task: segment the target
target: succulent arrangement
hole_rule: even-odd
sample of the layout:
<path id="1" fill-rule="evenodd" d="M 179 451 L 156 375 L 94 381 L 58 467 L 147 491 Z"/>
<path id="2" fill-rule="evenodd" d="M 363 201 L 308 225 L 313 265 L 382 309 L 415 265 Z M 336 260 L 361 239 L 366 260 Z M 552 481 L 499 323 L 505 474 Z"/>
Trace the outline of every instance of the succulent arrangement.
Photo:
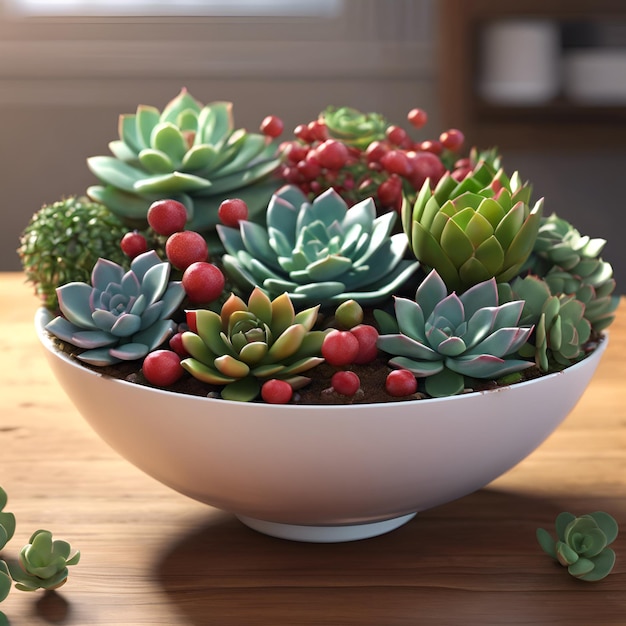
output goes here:
<path id="1" fill-rule="evenodd" d="M 69 574 L 68 567 L 75 565 L 80 561 L 80 551 L 74 551 L 68 542 L 61 540 L 53 540 L 51 531 L 45 530 L 37 530 L 31 537 L 28 543 L 20 551 L 17 561 L 6 561 L 0 558 L 0 602 L 5 601 L 14 583 L 16 589 L 23 591 L 34 591 L 40 589 L 51 591 L 57 589 L 66 583 Z M 16 523 L 14 514 L 3 510 L 7 503 L 7 494 L 0 486 L 0 552 L 15 533 Z M 0 611 L 0 625 L 9 623 L 5 614 Z"/>
<path id="2" fill-rule="evenodd" d="M 24 231 L 19 252 L 25 269 L 51 314 L 47 328 L 82 364 L 114 373 L 117 365 L 136 367 L 133 381 L 169 389 L 192 386 L 197 394 L 229 400 L 304 403 L 384 402 L 446 396 L 507 384 L 563 369 L 590 354 L 613 319 L 617 303 L 612 267 L 600 257 L 606 241 L 583 236 L 563 217 L 548 213 L 520 173 L 507 174 L 497 149 L 464 151 L 464 133 L 451 128 L 432 140 L 414 140 L 410 135 L 424 128 L 428 115 L 417 107 L 408 113 L 409 129 L 389 123 L 385 116 L 348 107 L 328 107 L 313 120 L 296 128 L 292 139 L 277 143 L 284 127 L 278 116 L 266 116 L 256 134 L 234 129 L 231 103 L 200 104 L 184 88 L 163 110 L 143 105 L 120 119 L 120 139 L 109 144 L 114 156 L 88 158 L 88 166 L 101 182 L 85 191 L 89 198 L 70 198 L 41 209 Z"/>

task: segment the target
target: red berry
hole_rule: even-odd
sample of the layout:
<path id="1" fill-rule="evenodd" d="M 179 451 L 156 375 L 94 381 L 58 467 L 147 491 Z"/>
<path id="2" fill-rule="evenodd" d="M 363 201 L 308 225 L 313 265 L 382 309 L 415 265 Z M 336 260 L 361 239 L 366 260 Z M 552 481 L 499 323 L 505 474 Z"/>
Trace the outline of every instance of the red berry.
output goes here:
<path id="1" fill-rule="evenodd" d="M 417 389 L 417 381 L 413 373 L 408 370 L 402 369 L 398 369 L 389 373 L 386 380 L 386 390 L 389 395 L 396 397 L 401 397 L 410 395 L 415 393 Z"/>
<path id="2" fill-rule="evenodd" d="M 329 139 L 320 144 L 315 150 L 315 155 L 320 166 L 333 170 L 339 170 L 348 162 L 349 152 L 347 146 L 338 140 Z"/>
<path id="3" fill-rule="evenodd" d="M 351 364 L 358 354 L 359 344 L 357 338 L 348 331 L 332 330 L 324 339 L 321 350 L 322 355 L 329 364 L 336 366 L 341 366 Z"/>
<path id="4" fill-rule="evenodd" d="M 308 181 L 316 179 L 321 173 L 321 168 L 318 162 L 312 159 L 300 161 L 296 166 L 298 172 L 302 178 Z"/>
<path id="5" fill-rule="evenodd" d="M 225 283 L 225 277 L 218 267 L 210 263 L 204 262 L 195 262 L 188 266 L 185 270 L 182 277 L 182 284 L 190 301 L 196 303 L 208 303 L 217 299 L 222 293 Z"/>
<path id="6" fill-rule="evenodd" d="M 279 117 L 271 115 L 264 118 L 260 126 L 260 131 L 265 135 L 269 137 L 275 138 L 281 135 L 283 131 L 284 127 L 283 121 Z"/>
<path id="7" fill-rule="evenodd" d="M 375 163 L 380 161 L 383 155 L 387 153 L 390 147 L 385 143 L 380 141 L 372 141 L 369 145 L 365 151 L 365 155 L 368 163 Z"/>
<path id="8" fill-rule="evenodd" d="M 297 163 L 306 157 L 308 150 L 306 147 L 296 142 L 291 142 L 285 149 L 284 153 L 286 156 L 288 161 L 294 164 Z"/>
<path id="9" fill-rule="evenodd" d="M 197 318 L 195 310 L 186 310 L 185 312 L 187 325 L 190 331 L 197 334 L 198 331 L 197 326 Z"/>
<path id="10" fill-rule="evenodd" d="M 156 386 L 165 387 L 174 384 L 183 375 L 184 371 L 180 363 L 180 357 L 174 352 L 170 350 L 156 350 L 148 354 L 143 361 L 142 370 L 145 377 L 148 382 Z"/>
<path id="11" fill-rule="evenodd" d="M 462 146 L 465 140 L 463 133 L 457 129 L 450 129 L 440 134 L 440 140 L 443 146 L 449 150 L 455 152 L 459 150 Z"/>
<path id="12" fill-rule="evenodd" d="M 170 349 L 176 353 L 181 359 L 188 357 L 189 353 L 187 351 L 184 347 L 182 340 L 182 332 L 177 332 L 171 337 L 169 341 L 169 345 Z"/>
<path id="13" fill-rule="evenodd" d="M 383 207 L 390 208 L 394 208 L 401 204 L 402 198 L 402 182 L 399 176 L 393 174 L 379 185 L 376 192 L 379 202 Z"/>
<path id="14" fill-rule="evenodd" d="M 120 245 L 122 252 L 132 259 L 141 254 L 147 251 L 148 247 L 146 239 L 142 234 L 136 231 L 132 231 L 125 234 L 121 240 Z"/>
<path id="15" fill-rule="evenodd" d="M 440 141 L 434 140 L 428 140 L 420 142 L 418 146 L 419 150 L 432 153 L 437 155 L 441 154 L 443 150 L 443 146 Z"/>
<path id="16" fill-rule="evenodd" d="M 383 167 L 387 172 L 405 177 L 410 176 L 412 169 L 412 165 L 406 153 L 401 150 L 395 149 L 389 151 L 381 157 L 380 162 Z"/>
<path id="17" fill-rule="evenodd" d="M 428 117 L 426 111 L 419 108 L 415 108 L 408 112 L 407 118 L 411 125 L 417 129 L 423 128 L 427 122 Z"/>
<path id="18" fill-rule="evenodd" d="M 178 269 L 184 270 L 195 262 L 206 261 L 208 257 L 208 247 L 206 242 L 200 234 L 194 231 L 180 231 L 169 236 L 166 242 L 165 247 L 166 254 L 171 264 Z"/>
<path id="19" fill-rule="evenodd" d="M 391 125 L 387 128 L 386 133 L 387 139 L 393 144 L 397 146 L 401 146 L 408 139 L 408 135 L 404 129 L 398 126 Z"/>
<path id="20" fill-rule="evenodd" d="M 264 401 L 271 404 L 287 404 L 291 399 L 293 394 L 293 390 L 290 384 L 284 380 L 272 379 L 265 382 L 262 386 L 261 391 L 261 395 Z"/>
<path id="21" fill-rule="evenodd" d="M 454 180 L 460 182 L 466 178 L 472 171 L 472 169 L 468 167 L 464 167 L 458 168 L 452 171 L 451 175 Z"/>
<path id="22" fill-rule="evenodd" d="M 218 216 L 221 222 L 226 226 L 235 228 L 239 228 L 239 222 L 247 220 L 248 216 L 248 208 L 246 203 L 242 199 L 236 198 L 223 200 L 218 209 Z"/>
<path id="23" fill-rule="evenodd" d="M 313 138 L 309 129 L 307 125 L 301 124 L 294 129 L 294 135 L 302 141 L 306 143 L 312 143 L 314 139 Z"/>
<path id="24" fill-rule="evenodd" d="M 430 152 L 409 152 L 407 154 L 413 166 L 413 171 L 410 177 L 411 183 L 415 189 L 420 189 L 423 185 L 426 179 L 430 179 L 430 184 L 433 188 L 445 173 L 446 169 L 438 156 Z"/>
<path id="25" fill-rule="evenodd" d="M 349 331 L 356 337 L 359 344 L 359 349 L 357 354 L 353 361 L 354 364 L 365 364 L 374 361 L 378 355 L 377 342 L 379 335 L 378 330 L 373 326 L 365 324 L 359 324 Z"/>
<path id="26" fill-rule="evenodd" d="M 326 140 L 328 136 L 326 125 L 322 121 L 317 120 L 310 122 L 307 126 L 310 136 L 313 141 L 318 141 L 322 142 Z"/>
<path id="27" fill-rule="evenodd" d="M 183 230 L 187 219 L 187 210 L 183 204 L 175 200 L 165 199 L 152 203 L 148 210 L 147 219 L 150 226 L 158 235 L 168 236 Z"/>
<path id="28" fill-rule="evenodd" d="M 360 387 L 360 380 L 357 374 L 351 371 L 339 371 L 334 373 L 331 379 L 331 385 L 337 393 L 347 396 L 354 396 Z"/>

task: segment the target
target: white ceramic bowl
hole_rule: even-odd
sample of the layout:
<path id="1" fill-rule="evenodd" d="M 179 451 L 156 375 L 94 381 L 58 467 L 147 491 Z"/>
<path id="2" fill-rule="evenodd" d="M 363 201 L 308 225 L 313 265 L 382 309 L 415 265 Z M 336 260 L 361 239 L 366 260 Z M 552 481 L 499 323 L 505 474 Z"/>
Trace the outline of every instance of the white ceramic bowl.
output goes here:
<path id="1" fill-rule="evenodd" d="M 420 511 L 454 500 L 481 488 L 517 464 L 545 440 L 574 407 L 587 386 L 607 344 L 606 339 L 591 356 L 562 372 L 508 387 L 447 398 L 382 404 L 335 406 L 297 406 L 242 403 L 176 394 L 102 376 L 55 350 L 43 326 L 43 309 L 36 317 L 36 329 L 52 371 L 80 413 L 105 442 L 138 468 L 166 485 L 194 499 L 236 514 L 246 525 L 270 535 L 296 540 L 324 542 L 353 540 L 374 536 L 397 528 Z"/>

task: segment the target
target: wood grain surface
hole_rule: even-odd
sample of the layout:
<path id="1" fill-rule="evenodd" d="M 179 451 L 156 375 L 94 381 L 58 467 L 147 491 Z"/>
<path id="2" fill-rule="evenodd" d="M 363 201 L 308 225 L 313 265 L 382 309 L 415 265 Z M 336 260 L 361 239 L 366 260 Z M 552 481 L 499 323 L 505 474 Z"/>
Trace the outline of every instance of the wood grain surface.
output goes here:
<path id="1" fill-rule="evenodd" d="M 626 626 L 626 301 L 621 304 L 617 320 L 611 328 L 609 348 L 589 389 L 568 419 L 543 445 L 519 465 L 486 488 L 454 502 L 423 513 L 393 533 L 360 542 L 324 545 L 296 543 L 267 537 L 246 528 L 231 515 L 193 501 L 155 482 L 114 453 L 93 433 L 61 391 L 47 367 L 33 329 L 33 316 L 38 304 L 21 273 L 0 273 L 1 366 L 0 483 L 10 496 L 7 509 L 17 515 L 17 534 L 1 553 L 4 559 L 14 558 L 35 529 L 46 528 L 81 549 L 82 561 L 71 570 L 68 582 L 57 594 L 13 592 L 0 606 L 14 626 L 67 625 L 295 626 L 320 625 L 533 625 L 572 624 L 590 626 Z M 577 515 L 603 509 L 614 516 L 623 528 L 614 545 L 618 561 L 612 574 L 599 583 L 586 583 L 574 579 L 540 550 L 534 537 L 537 526 L 552 529 L 555 516 L 565 509 Z"/>

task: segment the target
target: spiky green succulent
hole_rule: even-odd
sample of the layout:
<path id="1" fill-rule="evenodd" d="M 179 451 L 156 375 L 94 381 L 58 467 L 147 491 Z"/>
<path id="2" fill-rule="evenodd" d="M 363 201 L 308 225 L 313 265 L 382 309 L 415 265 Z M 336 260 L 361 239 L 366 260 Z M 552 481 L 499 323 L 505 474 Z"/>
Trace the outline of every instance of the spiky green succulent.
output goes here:
<path id="1" fill-rule="evenodd" d="M 15 531 L 16 522 L 14 514 L 3 510 L 7 503 L 7 494 L 0 486 L 0 551 L 12 537 Z"/>
<path id="2" fill-rule="evenodd" d="M 176 325 L 170 318 L 182 302 L 185 292 L 180 281 L 169 281 L 171 267 L 169 263 L 163 262 L 154 251 L 149 251 L 134 258 L 128 271 L 109 260 L 99 259 L 93 269 L 91 283 L 72 282 L 62 286 L 57 290 L 61 314 L 46 324 L 46 329 L 61 340 L 86 350 L 77 355 L 78 359 L 95 366 L 103 366 L 127 360 L 140 359 L 160 345 L 174 332 Z"/>
<path id="3" fill-rule="evenodd" d="M 227 252 L 222 258 L 225 272 L 241 289 L 250 291 L 256 284 L 273 297 L 286 292 L 294 303 L 334 306 L 352 298 L 361 304 L 369 304 L 383 300 L 400 287 L 418 268 L 418 262 L 402 259 L 408 244 L 403 234 L 390 235 L 397 215 L 389 212 L 377 218 L 375 205 L 371 197 L 349 208 L 335 189 L 328 189 L 310 203 L 299 188 L 286 185 L 271 197 L 266 216 L 266 227 L 247 221 L 241 221 L 238 229 L 218 225 L 217 230 Z"/>
<path id="4" fill-rule="evenodd" d="M 381 141 L 385 139 L 388 122 L 383 115 L 376 113 L 364 113 L 352 107 L 335 107 L 329 106 L 320 114 L 319 119 L 325 124 L 329 137 L 341 140 L 345 144 L 365 151 L 372 141 Z"/>
<path id="5" fill-rule="evenodd" d="M 317 318 L 319 306 L 307 309 L 296 314 L 290 298 L 284 294 L 272 300 L 259 289 L 255 287 L 247 304 L 234 294 L 224 303 L 220 314 L 207 310 L 198 310 L 194 312 L 197 333 L 189 331 L 182 334 L 183 344 L 190 357 L 183 360 L 180 364 L 197 379 L 215 385 L 223 385 L 222 398 L 230 400 L 249 401 L 258 397 L 263 382 L 270 379 L 286 380 L 295 390 L 305 385 L 311 380 L 301 374 L 322 363 L 321 348 L 325 332 L 312 330 Z"/>
<path id="6" fill-rule="evenodd" d="M 428 394 L 436 397 L 452 395 L 462 392 L 465 387 L 465 377 L 484 379 L 495 379 L 531 366 L 531 362 L 513 357 L 527 340 L 533 328 L 519 326 L 519 320 L 525 303 L 513 300 L 499 306 L 497 284 L 493 278 L 473 286 L 459 296 L 454 292 L 449 295 L 446 285 L 436 270 L 432 270 L 418 287 L 414 301 L 404 298 L 395 297 L 396 332 L 381 334 L 377 342 L 378 348 L 394 357 L 388 363 L 392 367 L 410 370 L 418 377 L 425 377 L 425 388 Z"/>
<path id="7" fill-rule="evenodd" d="M 88 188 L 88 195 L 104 204 L 117 215 L 132 222 L 145 220 L 149 206 L 155 199 L 172 198 L 180 201 L 188 208 L 189 228 L 202 231 L 212 229 L 217 221 L 219 204 L 226 198 L 236 196 L 247 202 L 251 216 L 266 206 L 270 196 L 278 184 L 269 177 L 278 166 L 277 146 L 261 134 L 234 128 L 232 103 L 218 101 L 203 106 L 184 89 L 161 111 L 153 106 L 139 105 L 135 114 L 121 115 L 119 123 L 119 139 L 108 144 L 114 156 L 94 156 L 87 160 L 89 168 L 103 184 Z"/>
<path id="8" fill-rule="evenodd" d="M 585 305 L 573 296 L 561 293 L 553 296 L 547 281 L 536 276 L 528 275 L 523 278 L 518 277 L 509 284 L 500 286 L 500 297 L 504 300 L 513 299 L 525 301 L 522 316 L 522 322 L 535 325 L 535 331 L 526 344 L 520 348 L 520 355 L 533 359 L 540 370 L 544 372 L 565 367 L 581 359 L 586 355 L 585 346 L 591 335 L 591 324 L 585 317 Z"/>
<path id="9" fill-rule="evenodd" d="M 403 227 L 416 258 L 427 268 L 436 269 L 450 290 L 461 292 L 476 284 L 494 278 L 499 282 L 505 282 L 516 276 L 532 251 L 539 227 L 544 201 L 539 201 L 529 208 L 531 188 L 523 184 L 516 173 L 509 179 L 503 170 L 495 171 L 489 163 L 480 162 L 471 174 L 459 183 L 446 173 L 432 192 L 428 180 L 423 186 L 413 207 L 405 201 L 402 211 Z"/>
<path id="10" fill-rule="evenodd" d="M 68 567 L 77 564 L 80 559 L 80 551 L 75 551 L 71 557 L 72 547 L 68 542 L 60 540 L 53 540 L 52 532 L 45 530 L 37 530 L 31 537 L 28 544 L 23 547 L 19 555 L 19 565 L 21 570 L 12 567 L 11 572 L 16 583 L 16 588 L 23 591 L 34 591 L 38 589 L 52 590 L 62 586 L 67 580 L 69 574 Z"/>
<path id="11" fill-rule="evenodd" d="M 94 265 L 100 257 L 107 258 L 122 265 L 128 266 L 128 260 L 120 249 L 120 240 L 128 230 L 117 217 L 103 205 L 83 197 L 72 196 L 44 206 L 33 215 L 21 235 L 18 254 L 27 279 L 34 285 L 36 293 L 46 308 L 53 311 L 58 307 L 56 288 L 68 282 L 88 280 Z"/>
<path id="12" fill-rule="evenodd" d="M 548 531 L 542 528 L 537 529 L 536 533 L 537 539 L 542 549 L 550 556 L 568 569 L 569 574 L 584 581 L 598 581 L 608 576 L 614 566 L 616 557 L 614 551 L 608 547 L 616 538 L 618 534 L 618 524 L 612 516 L 602 511 L 598 511 L 593 513 L 577 517 L 570 512 L 563 512 L 558 515 L 555 522 L 557 537 L 556 541 Z"/>
<path id="13" fill-rule="evenodd" d="M 607 262 L 603 261 L 600 255 L 606 243 L 604 239 L 583 236 L 570 223 L 554 214 L 542 219 L 533 253 L 525 266 L 530 272 L 544 278 L 553 295 L 563 294 L 572 295 L 585 305 L 585 318 L 588 319 L 594 331 L 599 332 L 607 327 L 612 323 L 619 300 L 614 294 L 616 283 L 613 277 L 613 267 Z"/>

